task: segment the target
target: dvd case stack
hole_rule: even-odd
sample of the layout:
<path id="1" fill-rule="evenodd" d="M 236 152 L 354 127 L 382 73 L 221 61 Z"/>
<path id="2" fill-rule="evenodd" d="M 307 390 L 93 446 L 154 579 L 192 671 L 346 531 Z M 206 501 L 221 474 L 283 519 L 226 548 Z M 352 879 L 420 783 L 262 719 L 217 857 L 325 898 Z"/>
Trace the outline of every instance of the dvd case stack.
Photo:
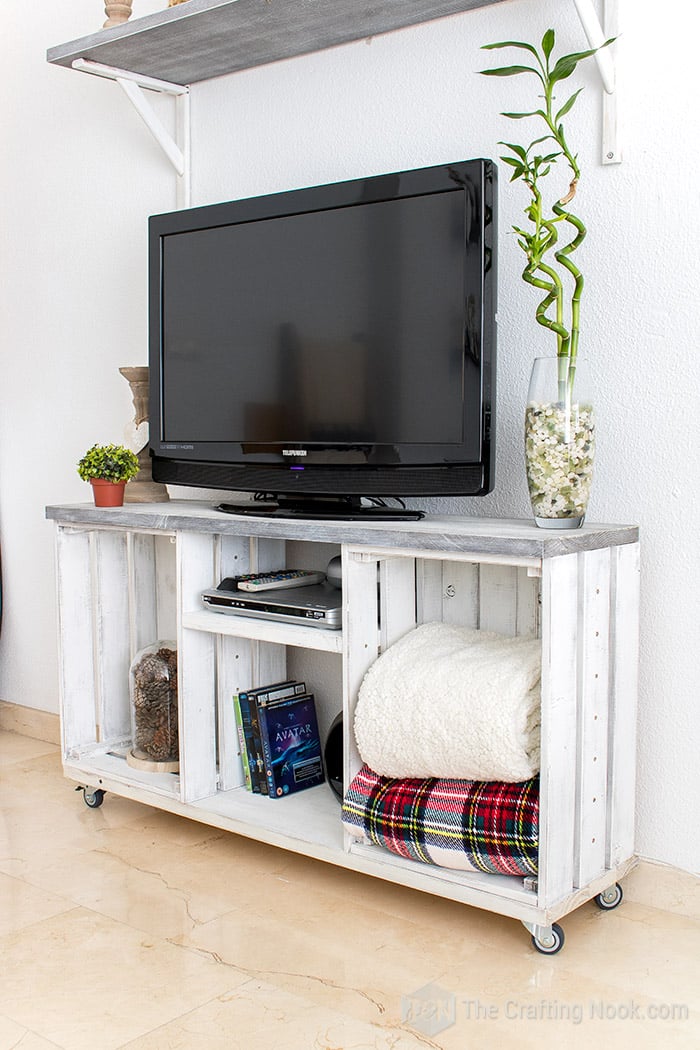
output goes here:
<path id="1" fill-rule="evenodd" d="M 287 681 L 237 693 L 234 697 L 234 707 L 246 788 L 251 792 L 275 798 L 280 798 L 324 782 L 322 751 L 315 708 L 314 695 L 306 690 L 305 682 Z"/>

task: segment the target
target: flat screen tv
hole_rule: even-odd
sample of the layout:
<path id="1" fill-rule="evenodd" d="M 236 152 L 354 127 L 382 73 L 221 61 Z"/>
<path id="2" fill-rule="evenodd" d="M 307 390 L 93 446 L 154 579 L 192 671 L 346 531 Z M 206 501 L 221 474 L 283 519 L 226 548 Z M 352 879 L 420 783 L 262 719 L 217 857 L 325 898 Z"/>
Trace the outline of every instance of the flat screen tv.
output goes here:
<path id="1" fill-rule="evenodd" d="M 223 505 L 231 511 L 311 517 L 404 516 L 405 499 L 432 496 L 484 495 L 494 485 L 494 442 L 496 263 L 496 168 L 490 160 L 476 159 L 195 208 L 151 217 L 149 231 L 150 447 L 154 479 L 166 483 L 256 494 L 255 500 Z"/>

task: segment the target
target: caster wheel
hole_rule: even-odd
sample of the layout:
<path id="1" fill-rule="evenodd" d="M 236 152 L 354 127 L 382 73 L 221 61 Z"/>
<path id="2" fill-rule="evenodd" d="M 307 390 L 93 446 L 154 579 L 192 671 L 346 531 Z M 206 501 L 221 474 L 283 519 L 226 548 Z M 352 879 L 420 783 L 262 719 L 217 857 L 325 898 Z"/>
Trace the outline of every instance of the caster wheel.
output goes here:
<path id="1" fill-rule="evenodd" d="M 533 934 L 531 939 L 535 949 L 542 954 L 551 955 L 558 953 L 564 945 L 564 932 L 559 924 L 555 923 L 551 925 L 551 936 L 540 939 Z"/>
<path id="2" fill-rule="evenodd" d="M 97 808 L 101 806 L 103 802 L 105 794 L 105 791 L 101 789 L 91 789 L 87 787 L 83 789 L 84 803 L 90 808 Z"/>
<path id="3" fill-rule="evenodd" d="M 615 909 L 622 902 L 623 896 L 622 888 L 618 883 L 597 895 L 593 898 L 596 904 L 600 909 L 605 911 Z"/>

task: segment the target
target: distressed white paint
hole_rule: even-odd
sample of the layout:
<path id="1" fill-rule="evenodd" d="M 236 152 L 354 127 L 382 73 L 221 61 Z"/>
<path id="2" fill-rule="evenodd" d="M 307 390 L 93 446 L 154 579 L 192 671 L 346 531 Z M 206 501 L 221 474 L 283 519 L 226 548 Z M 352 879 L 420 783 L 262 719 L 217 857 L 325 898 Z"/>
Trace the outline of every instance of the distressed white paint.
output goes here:
<path id="1" fill-rule="evenodd" d="M 130 621 L 127 543 L 125 533 L 102 531 L 95 531 L 91 536 L 93 551 L 93 581 L 95 621 L 95 675 L 98 725 L 100 729 L 100 739 L 108 743 L 129 738 L 131 724 L 129 690 L 129 671 L 132 653 L 130 647 L 131 634 Z"/>
<path id="2" fill-rule="evenodd" d="M 415 560 L 411 558 L 390 558 L 379 563 L 377 578 L 379 601 L 380 643 L 382 651 L 396 642 L 416 626 L 416 575 Z"/>
<path id="3" fill-rule="evenodd" d="M 180 774 L 181 796 L 185 803 L 213 795 L 217 785 L 216 752 L 216 686 L 215 635 L 187 629 L 180 620 L 178 631 L 178 675 Z M 209 535 L 179 534 L 178 539 L 178 610 L 189 610 L 197 607 L 202 589 L 212 586 L 214 570 L 213 540 Z"/>
<path id="4" fill-rule="evenodd" d="M 130 657 L 132 661 L 139 650 L 159 639 L 174 639 L 174 633 L 168 636 L 161 636 L 158 632 L 158 588 L 156 566 L 156 537 L 148 534 L 130 533 L 126 537 L 128 588 Z"/>
<path id="5" fill-rule="evenodd" d="M 69 753 L 64 769 L 74 779 L 195 817 L 203 821 L 410 886 L 544 926 L 618 879 L 633 860 L 628 743 L 620 718 L 634 716 L 635 680 L 622 663 L 636 656 L 635 612 L 637 543 L 613 549 L 614 574 L 605 532 L 588 534 L 592 549 L 546 558 L 532 568 L 495 564 L 492 549 L 482 566 L 473 547 L 469 562 L 451 553 L 452 541 L 444 540 L 443 561 L 426 557 L 420 541 L 435 542 L 429 531 L 414 529 L 414 551 L 376 550 L 347 542 L 343 548 L 343 632 L 314 632 L 342 639 L 346 783 L 361 765 L 352 730 L 356 702 L 364 675 L 381 650 L 413 628 L 425 611 L 437 615 L 452 596 L 443 594 L 443 584 L 464 586 L 463 614 L 475 626 L 517 632 L 520 588 L 526 592 L 525 609 L 534 606 L 533 589 L 541 581 L 542 621 L 542 754 L 538 889 L 521 880 L 444 871 L 401 861 L 379 849 L 357 846 L 342 835 L 338 809 L 329 821 L 325 785 L 270 813 L 246 792 L 231 698 L 236 691 L 285 678 L 287 649 L 298 645 L 301 628 L 248 620 L 244 635 L 221 629 L 238 618 L 198 612 L 199 595 L 227 563 L 280 557 L 279 541 L 266 538 L 267 523 L 247 521 L 250 538 L 189 529 L 176 534 L 180 767 L 178 782 L 133 771 L 111 746 L 90 745 L 89 723 L 82 728 L 84 748 Z M 78 693 L 81 659 L 75 640 L 91 643 L 105 726 L 118 726 L 124 706 L 118 690 L 105 686 L 134 635 L 140 596 L 151 623 L 158 582 L 137 558 L 153 566 L 151 537 L 113 526 L 84 531 L 59 528 L 59 582 L 64 674 L 63 719 L 67 734 L 76 737 L 75 721 L 86 721 L 86 703 Z M 89 596 L 89 632 L 76 620 L 73 593 Z M 615 709 L 608 720 L 609 667 L 612 663 Z M 169 528 L 167 516 L 153 509 L 151 527 L 160 513 L 163 529 Z M 618 539 L 630 539 L 627 530 L 620 529 Z M 627 653 L 609 648 L 625 644 Z M 488 535 L 480 541 L 492 548 Z"/>
<path id="6" fill-rule="evenodd" d="M 342 582 L 343 596 L 343 633 L 344 651 L 343 670 L 344 770 L 345 788 L 362 764 L 351 727 L 352 727 L 358 692 L 365 674 L 369 667 L 376 659 L 380 650 L 380 636 L 378 618 L 377 587 L 377 562 L 371 558 L 364 559 L 361 552 L 349 547 L 344 553 Z"/>
<path id="7" fill-rule="evenodd" d="M 91 571 L 90 534 L 86 531 L 58 528 L 56 536 L 57 566 L 57 590 L 59 613 L 59 635 L 62 640 L 63 656 L 60 667 L 61 731 L 64 757 L 80 751 L 85 745 L 93 743 L 97 737 L 97 717 L 96 712 L 93 596 L 91 586 Z"/>
<path id="8" fill-rule="evenodd" d="M 559 899 L 571 890 L 574 883 L 574 854 L 576 782 L 576 744 L 577 720 L 576 699 L 577 601 L 577 554 L 547 561 L 543 566 L 542 583 L 542 730 L 540 789 L 540 839 L 538 889 L 540 902 L 544 905 Z"/>
<path id="9" fill-rule="evenodd" d="M 604 871 L 606 860 L 608 757 L 609 746 L 608 725 L 610 642 L 610 550 L 602 550 L 580 555 L 578 560 L 579 618 L 577 630 L 578 653 L 577 696 L 578 700 L 577 793 L 576 801 L 577 821 L 575 863 L 575 886 L 585 886 Z"/>
<path id="10" fill-rule="evenodd" d="M 607 864 L 611 867 L 634 849 L 636 844 L 635 827 L 637 773 L 636 768 L 637 720 L 635 712 L 638 689 L 639 637 L 635 627 L 639 614 L 640 568 L 640 548 L 638 543 L 628 547 L 615 549 L 611 555 L 614 570 L 611 613 L 612 653 L 611 673 L 610 742 L 609 752 L 610 772 L 609 789 L 610 793 Z M 676 813 L 680 809 L 681 799 L 676 801 Z"/>

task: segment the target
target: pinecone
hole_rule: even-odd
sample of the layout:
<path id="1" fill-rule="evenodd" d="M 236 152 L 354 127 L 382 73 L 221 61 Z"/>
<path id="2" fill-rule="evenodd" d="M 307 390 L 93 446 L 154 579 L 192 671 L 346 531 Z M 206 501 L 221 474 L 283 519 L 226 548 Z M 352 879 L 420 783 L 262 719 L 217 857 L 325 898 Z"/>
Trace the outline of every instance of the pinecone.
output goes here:
<path id="1" fill-rule="evenodd" d="M 163 647 L 156 652 L 146 652 L 133 669 L 133 700 L 135 720 L 135 746 L 157 761 L 164 761 L 177 758 L 178 752 L 177 658 L 177 651 Z"/>

